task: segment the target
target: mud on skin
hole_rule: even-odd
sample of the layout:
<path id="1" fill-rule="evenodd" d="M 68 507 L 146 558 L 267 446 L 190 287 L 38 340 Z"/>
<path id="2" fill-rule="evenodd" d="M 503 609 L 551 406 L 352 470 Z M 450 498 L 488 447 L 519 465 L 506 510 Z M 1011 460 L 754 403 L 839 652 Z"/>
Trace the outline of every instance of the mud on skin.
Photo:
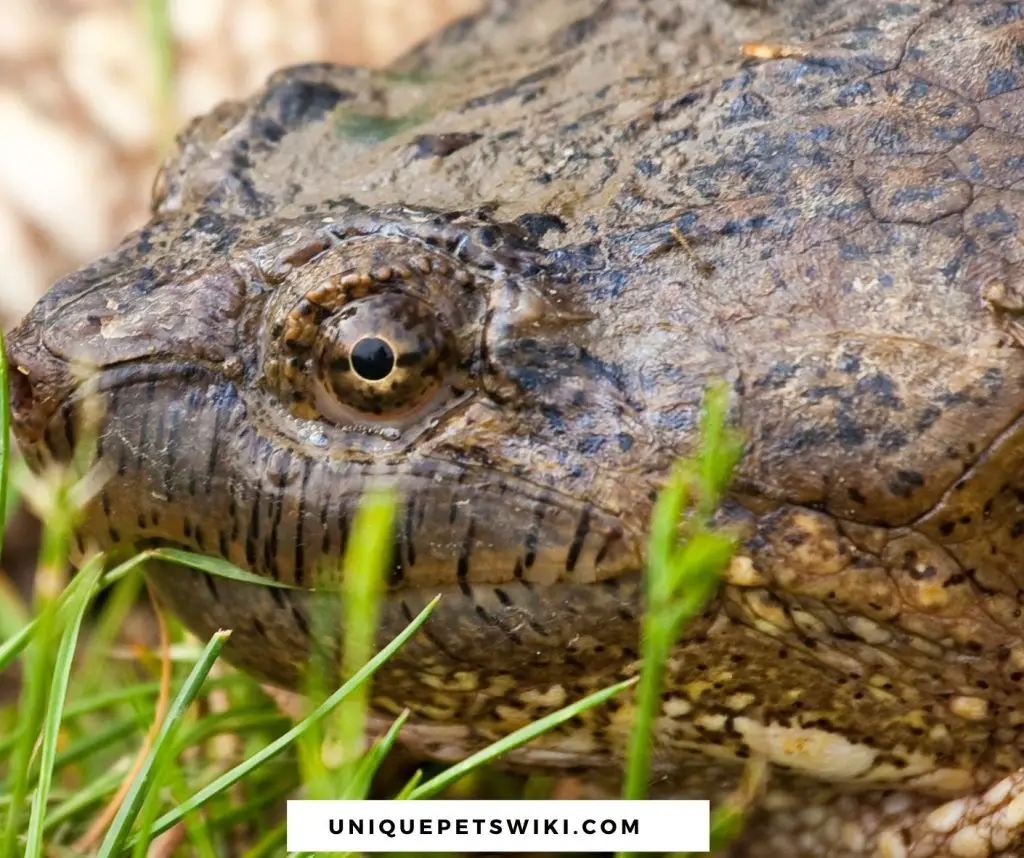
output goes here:
<path id="1" fill-rule="evenodd" d="M 731 786 L 752 754 L 772 761 L 772 784 L 739 855 L 1024 855 L 1024 618 L 1024 363 L 1020 329 L 1024 201 L 1024 22 L 1019 4 L 998 2 L 794 2 L 509 0 L 454 26 L 383 73 L 315 64 L 279 72 L 250 101 L 226 104 L 189 125 L 155 183 L 152 221 L 97 263 L 57 283 L 10 338 L 16 434 L 32 466 L 66 458 L 81 429 L 74 363 L 97 366 L 106 415 L 98 444 L 112 477 L 91 508 L 81 542 L 123 548 L 165 543 L 223 556 L 253 572 L 301 585 L 301 591 L 256 588 L 170 567 L 153 573 L 166 600 L 200 635 L 231 626 L 230 659 L 261 678 L 294 687 L 310 644 L 310 586 L 328 588 L 360 494 L 373 481 L 396 486 L 404 497 L 382 635 L 389 638 L 438 590 L 446 597 L 428 627 L 380 676 L 374 704 L 383 715 L 411 707 L 410 739 L 424 753 L 452 760 L 637 668 L 638 575 L 651 500 L 675 457 L 692 452 L 701 393 L 712 377 L 732 383 L 733 417 L 751 439 L 739 481 L 722 516 L 746 536 L 721 594 L 678 645 L 657 728 L 656 793 L 716 797 Z M 614 779 L 628 734 L 632 707 L 626 699 L 580 718 L 518 753 L 516 763 L 533 768 L 576 767 Z M 742 59 L 740 42 L 784 45 L 779 60 Z"/>

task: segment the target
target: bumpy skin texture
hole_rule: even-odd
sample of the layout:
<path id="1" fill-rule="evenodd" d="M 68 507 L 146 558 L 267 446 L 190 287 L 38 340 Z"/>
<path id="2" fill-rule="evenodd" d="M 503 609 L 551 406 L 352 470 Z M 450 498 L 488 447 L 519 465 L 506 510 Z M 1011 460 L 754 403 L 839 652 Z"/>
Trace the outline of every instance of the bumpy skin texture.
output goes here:
<path id="1" fill-rule="evenodd" d="M 731 382 L 735 420 L 750 437 L 740 479 L 722 516 L 746 537 L 723 591 L 677 647 L 658 725 L 657 786 L 682 795 L 721 795 L 752 755 L 773 763 L 772 784 L 743 855 L 1015 855 L 1023 822 L 1024 532 L 1024 362 L 1020 335 L 1024 158 L 1024 20 L 1019 3 L 794 1 L 775 5 L 678 0 L 497 2 L 383 73 L 316 65 L 282 71 L 248 103 L 230 104 L 191 125 L 156 183 L 153 221 L 106 258 L 56 284 L 11 338 L 17 434 L 32 465 L 66 457 L 78 433 L 74 361 L 96 366 L 106 411 L 99 450 L 111 473 L 82 537 L 105 546 L 169 543 L 225 556 L 258 574 L 329 589 L 331 573 L 316 570 L 342 553 L 356 499 L 374 481 L 398 487 L 404 500 L 382 636 L 391 636 L 437 591 L 445 597 L 430 625 L 380 676 L 374 702 L 382 714 L 412 708 L 410 736 L 424 752 L 451 759 L 636 669 L 638 586 L 650 502 L 674 457 L 691 452 L 702 392 L 712 377 Z M 251 672 L 288 687 L 298 683 L 310 639 L 310 594 L 229 583 L 176 568 L 154 573 L 165 599 L 201 634 L 233 627 L 229 657 Z M 572 722 L 517 754 L 518 763 L 616 773 L 632 716 L 627 699 Z M 363 335 L 387 340 L 401 372 L 378 384 L 359 379 L 352 347 Z M 749 39 L 776 44 L 771 60 L 742 60 L 737 47 Z"/>

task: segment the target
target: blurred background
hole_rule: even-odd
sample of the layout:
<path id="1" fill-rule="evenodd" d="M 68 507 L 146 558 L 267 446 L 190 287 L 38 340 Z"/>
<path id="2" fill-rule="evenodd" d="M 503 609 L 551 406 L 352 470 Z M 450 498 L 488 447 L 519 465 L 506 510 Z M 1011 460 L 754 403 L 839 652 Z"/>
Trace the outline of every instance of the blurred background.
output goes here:
<path id="1" fill-rule="evenodd" d="M 247 96 L 278 66 L 314 60 L 382 66 L 456 17 L 473 12 L 483 0 L 0 0 L 0 221 L 0 327 L 11 328 L 55 278 L 94 257 L 144 221 L 155 169 L 178 126 L 222 100 Z"/>

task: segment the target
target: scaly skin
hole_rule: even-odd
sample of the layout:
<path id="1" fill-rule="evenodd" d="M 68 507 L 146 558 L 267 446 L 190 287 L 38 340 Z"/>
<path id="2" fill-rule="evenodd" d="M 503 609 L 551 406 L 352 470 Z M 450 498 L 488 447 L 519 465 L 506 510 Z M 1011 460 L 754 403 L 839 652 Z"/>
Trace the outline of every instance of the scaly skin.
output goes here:
<path id="1" fill-rule="evenodd" d="M 763 8 L 705 0 L 520 0 L 454 27 L 386 73 L 315 65 L 280 72 L 250 102 L 225 105 L 189 127 L 156 183 L 153 220 L 104 259 L 56 284 L 10 339 L 17 437 L 33 466 L 65 458 L 79 431 L 74 361 L 96 366 L 106 412 L 99 450 L 112 475 L 91 509 L 83 537 L 107 548 L 166 543 L 221 555 L 256 573 L 327 590 L 359 496 L 374 481 L 396 486 L 404 501 L 381 637 L 390 637 L 437 591 L 445 598 L 425 632 L 385 669 L 374 691 L 378 711 L 414 710 L 410 737 L 424 753 L 453 759 L 636 669 L 638 588 L 650 502 L 675 457 L 692 452 L 701 392 L 713 377 L 733 385 L 733 418 L 750 437 L 739 482 L 721 515 L 746 537 L 720 596 L 687 631 L 671 663 L 654 756 L 660 790 L 717 797 L 752 754 L 774 763 L 773 785 L 741 854 L 1014 856 L 1024 819 L 1024 642 L 1024 443 L 1020 333 L 1024 159 L 1024 22 L 1017 4 L 994 2 L 789 2 Z M 298 684 L 310 637 L 311 595 L 225 582 L 176 568 L 153 573 L 166 601 L 201 635 L 230 626 L 229 658 L 246 670 L 287 687 Z M 625 699 L 574 721 L 515 755 L 522 766 L 576 766 L 614 777 L 627 739 L 632 705 Z M 399 363 L 383 381 L 368 381 L 354 345 L 363 336 L 386 339 Z M 774 42 L 765 59 L 740 59 L 739 42 Z"/>

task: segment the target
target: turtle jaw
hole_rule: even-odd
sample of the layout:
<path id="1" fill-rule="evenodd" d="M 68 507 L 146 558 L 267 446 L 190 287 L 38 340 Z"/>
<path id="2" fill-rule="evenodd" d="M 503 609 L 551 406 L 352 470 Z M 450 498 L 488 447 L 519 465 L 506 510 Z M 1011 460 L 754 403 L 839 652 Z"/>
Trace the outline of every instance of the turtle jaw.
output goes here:
<path id="1" fill-rule="evenodd" d="M 508 424 L 511 409 L 497 407 L 484 396 L 457 409 L 429 431 L 410 437 L 389 453 L 387 440 L 299 419 L 248 378 L 230 377 L 219 366 L 169 359 L 129 360 L 103 367 L 84 383 L 26 327 L 16 332 L 9 343 L 17 441 L 33 470 L 69 461 L 83 434 L 79 419 L 89 401 L 101 416 L 96 435 L 97 459 L 108 479 L 84 512 L 81 545 L 121 552 L 162 544 L 220 557 L 250 572 L 298 587 L 293 590 L 223 581 L 178 566 L 151 570 L 167 604 L 198 634 L 234 628 L 228 658 L 255 675 L 293 688 L 299 683 L 312 641 L 316 603 L 338 604 L 336 598 L 319 599 L 310 589 L 336 589 L 355 511 L 365 491 L 376 484 L 394 489 L 400 501 L 381 636 L 390 640 L 431 597 L 444 593 L 444 605 L 429 625 L 430 644 L 407 655 L 405 671 L 417 673 L 422 660 L 449 671 L 507 669 L 517 682 L 565 676 L 567 651 L 588 652 L 569 669 L 583 681 L 612 675 L 635 655 L 648 490 L 646 483 L 626 498 L 621 479 L 559 447 L 560 438 L 520 433 Z M 396 676 L 394 699 L 407 702 L 423 689 L 404 689 Z"/>
<path id="2" fill-rule="evenodd" d="M 59 398 L 52 384 L 42 401 L 20 380 L 15 388 L 22 410 L 16 435 L 30 465 L 38 470 L 51 461 L 69 462 L 79 433 L 77 419 L 90 398 L 102 416 L 97 435 L 97 461 L 108 468 L 109 480 L 86 512 L 83 536 L 108 549 L 168 544 L 222 557 L 253 573 L 302 587 L 335 586 L 359 500 L 372 485 L 393 489 L 401 506 L 394 540 L 391 576 L 393 587 L 503 585 L 518 581 L 539 587 L 565 582 L 585 584 L 634 572 L 642 566 L 642 534 L 596 504 L 596 498 L 575 496 L 546 487 L 528 473 L 517 475 L 500 455 L 497 425 L 485 426 L 493 455 L 485 462 L 472 454 L 479 446 L 465 433 L 484 422 L 463 414 L 464 426 L 450 425 L 444 437 L 422 440 L 386 456 L 373 449 L 330 446 L 330 435 L 294 430 L 301 421 L 283 417 L 259 391 L 243 391 L 231 380 L 202 365 L 132 362 L 101 370 L 92 384 L 79 386 Z M 538 445 L 530 450 L 536 464 L 544 457 Z M 283 419 L 291 422 L 288 435 L 278 431 Z"/>

